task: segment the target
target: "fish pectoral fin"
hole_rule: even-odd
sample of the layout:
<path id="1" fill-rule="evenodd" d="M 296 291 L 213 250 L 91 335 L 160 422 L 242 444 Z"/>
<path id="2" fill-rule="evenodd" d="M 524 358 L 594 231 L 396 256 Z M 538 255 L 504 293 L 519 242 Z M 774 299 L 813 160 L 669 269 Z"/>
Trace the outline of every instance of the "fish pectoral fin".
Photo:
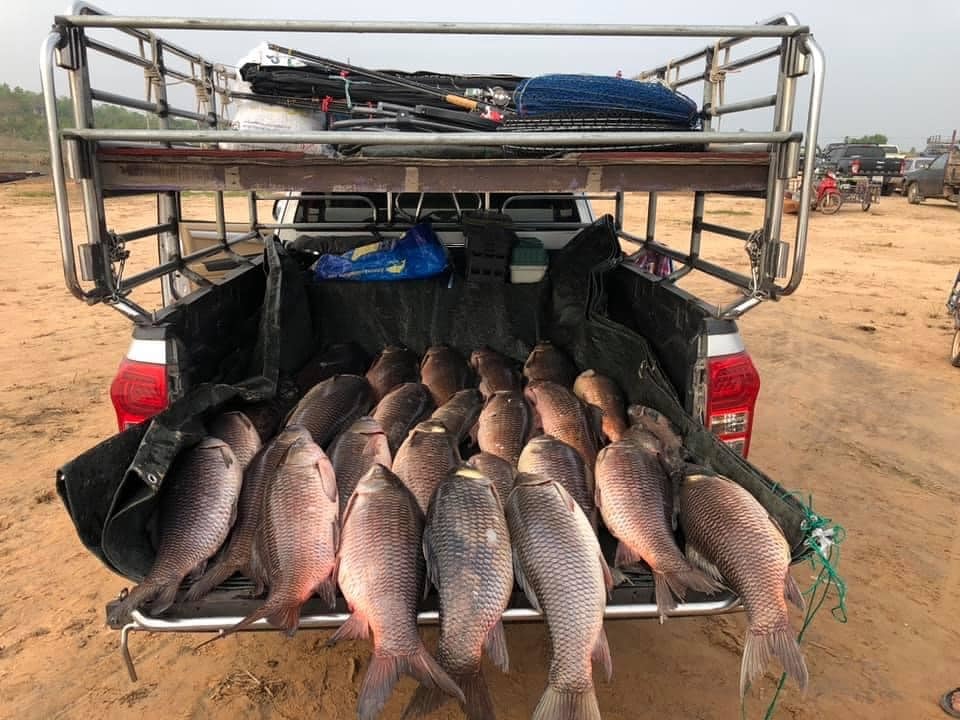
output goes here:
<path id="1" fill-rule="evenodd" d="M 685 552 L 687 558 L 693 566 L 699 569 L 722 586 L 727 587 L 728 585 L 718 567 L 709 560 L 696 548 L 688 542 L 686 545 Z"/>
<path id="2" fill-rule="evenodd" d="M 604 413 L 601 407 L 593 404 L 584 404 L 590 428 L 593 434 L 593 440 L 597 446 L 602 446 L 605 435 L 603 429 L 603 425 Z"/>
<path id="3" fill-rule="evenodd" d="M 538 612 L 543 612 L 532 586 L 528 582 L 523 572 L 523 568 L 516 550 L 513 550 L 513 556 L 514 576 L 517 583 L 521 588 L 534 610 Z"/>
<path id="4" fill-rule="evenodd" d="M 629 548 L 623 541 L 618 543 L 615 553 L 614 565 L 619 568 L 631 566 L 643 561 L 643 557 L 638 553 Z"/>
<path id="5" fill-rule="evenodd" d="M 430 543 L 428 534 L 424 532 L 422 543 L 423 552 L 426 563 L 426 571 L 423 597 L 426 598 L 429 594 L 431 585 L 435 586 L 439 589 L 438 569 L 439 565 Z"/>
<path id="6" fill-rule="evenodd" d="M 788 570 L 785 579 L 785 591 L 784 593 L 786 600 L 794 604 L 798 609 L 805 610 L 805 602 L 801 591 L 795 580 Z"/>
<path id="7" fill-rule="evenodd" d="M 331 528 L 332 548 L 335 554 L 338 554 L 340 543 L 340 537 L 341 527 L 338 519 L 335 515 L 331 522 Z M 333 575 L 336 577 L 336 567 Z M 337 563 L 338 568 L 339 563 Z"/>
<path id="8" fill-rule="evenodd" d="M 327 641 L 327 646 L 331 646 L 342 640 L 365 639 L 369 638 L 369 623 L 363 614 L 356 610 L 354 610 L 351 615 L 337 630 Z"/>
<path id="9" fill-rule="evenodd" d="M 301 606 L 297 602 L 280 608 L 266 617 L 267 621 L 273 626 L 284 631 L 287 635 L 292 637 L 295 633 L 299 626 L 300 614 Z"/>
<path id="10" fill-rule="evenodd" d="M 314 589 L 314 593 L 331 609 L 335 608 L 336 600 L 336 590 L 337 584 L 336 580 L 337 576 L 335 567 L 333 573 L 319 583 Z"/>
<path id="11" fill-rule="evenodd" d="M 561 484 L 555 481 L 550 481 L 554 488 L 565 504 L 569 512 L 575 512 L 577 507 L 577 503 Z"/>
<path id="12" fill-rule="evenodd" d="M 321 478 L 321 484 L 324 491 L 330 501 L 336 503 L 338 502 L 338 490 L 334 473 L 332 471 L 332 467 L 329 461 L 326 456 L 314 464 L 314 468 Z"/>
<path id="13" fill-rule="evenodd" d="M 614 579 L 610 569 L 601 551 L 598 554 L 598 560 L 600 564 L 603 575 L 604 584 L 608 595 L 615 585 Z"/>
<path id="14" fill-rule="evenodd" d="M 612 679 L 612 672 L 613 672 L 611 655 L 607 637 L 602 624 L 599 634 L 591 656 L 593 663 L 598 664 L 603 668 L 605 680 L 609 683 Z"/>
<path id="15" fill-rule="evenodd" d="M 490 661 L 503 673 L 509 672 L 509 658 L 505 633 L 502 621 L 498 621 L 490 630 L 485 639 L 484 644 L 484 648 Z"/>

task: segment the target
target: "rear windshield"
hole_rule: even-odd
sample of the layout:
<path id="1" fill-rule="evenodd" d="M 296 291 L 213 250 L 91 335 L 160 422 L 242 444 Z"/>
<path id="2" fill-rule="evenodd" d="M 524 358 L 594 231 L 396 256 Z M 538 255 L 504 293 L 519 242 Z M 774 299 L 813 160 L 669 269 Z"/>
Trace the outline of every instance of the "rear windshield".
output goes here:
<path id="1" fill-rule="evenodd" d="M 883 148 L 879 146 L 871 146 L 866 145 L 862 146 L 848 146 L 845 150 L 844 155 L 847 157 L 857 156 L 867 158 L 883 158 L 885 155 Z"/>
<path id="2" fill-rule="evenodd" d="M 305 194 L 300 197 L 294 222 L 299 223 L 355 223 L 370 224 L 387 222 L 387 193 L 358 193 L 339 195 L 315 195 Z M 487 198 L 478 193 L 400 193 L 393 197 L 394 218 L 403 221 L 411 221 L 417 217 L 438 222 L 455 222 L 462 212 L 484 209 Z M 518 222 L 579 222 L 576 198 L 568 194 L 546 195 L 517 195 L 494 193 L 489 196 L 489 209 L 502 211 Z"/>

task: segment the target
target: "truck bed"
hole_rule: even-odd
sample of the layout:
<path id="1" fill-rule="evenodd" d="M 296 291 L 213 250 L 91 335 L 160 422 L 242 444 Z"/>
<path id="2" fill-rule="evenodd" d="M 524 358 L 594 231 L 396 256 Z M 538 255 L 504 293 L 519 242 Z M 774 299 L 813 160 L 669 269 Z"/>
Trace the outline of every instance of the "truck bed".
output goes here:
<path id="1" fill-rule="evenodd" d="M 695 456 L 753 493 L 783 527 L 797 561 L 806 556 L 805 508 L 791 495 L 716 438 L 685 412 L 675 387 L 661 369 L 656 348 L 694 348 L 708 318 L 704 308 L 628 265 L 619 264 L 620 251 L 613 223 L 607 217 L 581 233 L 565 249 L 553 253 L 549 278 L 531 285 L 472 285 L 455 277 L 403 282 L 311 282 L 291 258 L 281 258 L 276 245 L 267 246 L 266 283 L 259 267 L 239 272 L 226 284 L 204 290 L 195 301 L 176 310 L 170 319 L 202 335 L 210 333 L 231 309 L 225 297 L 238 298 L 260 286 L 264 300 L 254 344 L 246 348 L 246 377 L 237 380 L 236 353 L 222 347 L 224 372 L 189 393 L 154 420 L 112 437 L 60 469 L 57 487 L 85 545 L 109 567 L 131 581 L 140 581 L 150 568 L 154 550 L 149 530 L 165 475 L 178 450 L 200 437 L 203 421 L 224 408 L 274 397 L 283 380 L 323 346 L 354 340 L 371 353 L 390 342 L 403 342 L 419 353 L 432 343 L 446 342 L 465 353 L 484 343 L 521 361 L 538 338 L 549 338 L 569 352 L 579 366 L 610 375 L 624 390 L 630 402 L 648 404 L 665 414 L 679 427 Z M 159 630 L 213 630 L 228 627 L 254 608 L 249 582 L 237 576 L 201 602 L 175 604 L 163 617 L 154 619 L 136 612 L 130 619 L 131 627 Z M 608 617 L 655 617 L 651 576 L 640 572 L 614 590 L 606 611 Z M 728 595 L 689 597 L 678 612 L 692 614 L 724 612 L 738 607 L 737 598 Z M 342 597 L 333 613 L 312 600 L 303 610 L 303 627 L 331 627 L 346 619 Z M 672 306 L 673 327 L 652 328 L 646 322 L 645 308 L 651 302 Z M 517 591 L 505 617 L 512 621 L 539 618 Z M 429 596 L 421 606 L 421 622 L 436 622 L 435 600 Z M 610 561 L 616 548 L 613 539 L 603 530 L 600 541 Z M 639 332 L 654 334 L 649 343 Z"/>

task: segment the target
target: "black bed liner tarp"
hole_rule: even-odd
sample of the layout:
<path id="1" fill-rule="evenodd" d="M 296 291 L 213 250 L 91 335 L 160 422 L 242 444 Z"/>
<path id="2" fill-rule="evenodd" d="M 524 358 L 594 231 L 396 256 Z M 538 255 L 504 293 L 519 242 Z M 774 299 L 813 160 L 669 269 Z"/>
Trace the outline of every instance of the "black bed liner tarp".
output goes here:
<path id="1" fill-rule="evenodd" d="M 242 383 L 201 385 L 148 424 L 114 436 L 69 463 L 58 472 L 57 487 L 84 544 L 111 568 L 127 577 L 140 580 L 149 569 L 154 552 L 150 529 L 158 492 L 177 452 L 199 439 L 203 420 L 231 403 L 270 399 L 280 378 L 303 364 L 313 353 L 331 344 L 354 340 L 372 354 L 388 343 L 403 342 L 420 353 L 429 345 L 444 341 L 466 354 L 483 343 L 522 361 L 538 339 L 549 339 L 568 350 L 581 368 L 593 368 L 616 379 L 631 401 L 653 406 L 680 427 L 687 445 L 701 462 L 738 482 L 754 494 L 783 527 L 797 559 L 806 553 L 803 509 L 799 502 L 708 432 L 684 411 L 672 386 L 660 370 L 650 346 L 639 334 L 606 318 L 604 279 L 621 254 L 612 225 L 606 218 L 581 233 L 565 249 L 553 254 L 549 277 L 536 285 L 470 284 L 458 277 L 385 283 L 313 282 L 291 261 L 280 258 L 275 247 L 268 250 L 269 273 L 257 347 L 250 353 L 250 366 L 259 370 Z"/>

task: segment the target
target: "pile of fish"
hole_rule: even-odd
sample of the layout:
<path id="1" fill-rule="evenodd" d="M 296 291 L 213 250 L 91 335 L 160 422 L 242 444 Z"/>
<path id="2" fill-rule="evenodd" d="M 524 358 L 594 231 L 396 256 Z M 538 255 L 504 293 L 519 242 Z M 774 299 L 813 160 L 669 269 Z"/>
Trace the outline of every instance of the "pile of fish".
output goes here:
<path id="1" fill-rule="evenodd" d="M 595 663 L 609 680 L 613 667 L 603 621 L 608 594 L 624 570 L 650 568 L 661 622 L 691 590 L 708 594 L 727 587 L 741 597 L 749 620 L 741 672 L 741 695 L 774 655 L 802 687 L 808 672 L 788 620 L 787 600 L 802 607 L 802 597 L 789 572 L 790 550 L 782 531 L 751 494 L 732 481 L 693 464 L 671 422 L 651 408 L 628 404 L 615 381 L 590 369 L 581 373 L 557 346 L 540 341 L 522 366 L 488 347 L 474 351 L 468 361 L 447 345 L 429 347 L 421 359 L 405 346 L 386 346 L 364 374 L 330 374 L 315 362 L 298 376 L 306 390 L 277 433 L 257 413 L 227 412 L 211 420 L 208 438 L 180 455 L 160 493 L 160 541 L 152 571 L 115 609 L 118 616 L 144 606 L 154 615 L 171 606 L 183 581 L 192 576 L 185 599 L 198 601 L 238 571 L 253 581 L 262 604 L 225 635 L 263 619 L 292 635 L 297 630 L 302 606 L 315 594 L 332 607 L 338 587 L 353 613 L 329 641 L 372 638 L 373 652 L 359 695 L 359 718 L 378 716 L 402 674 L 420 682 L 404 717 L 421 717 L 455 699 L 471 720 L 494 719 L 494 707 L 480 666 L 483 652 L 504 673 L 510 664 L 501 616 L 517 583 L 546 621 L 551 647 L 547 687 L 532 718 L 575 720 L 600 718 L 592 673 Z M 426 583 L 437 591 L 441 633 L 435 656 L 426 649 L 417 630 L 417 607 Z M 601 523 L 619 542 L 611 571 L 597 538 Z"/>

